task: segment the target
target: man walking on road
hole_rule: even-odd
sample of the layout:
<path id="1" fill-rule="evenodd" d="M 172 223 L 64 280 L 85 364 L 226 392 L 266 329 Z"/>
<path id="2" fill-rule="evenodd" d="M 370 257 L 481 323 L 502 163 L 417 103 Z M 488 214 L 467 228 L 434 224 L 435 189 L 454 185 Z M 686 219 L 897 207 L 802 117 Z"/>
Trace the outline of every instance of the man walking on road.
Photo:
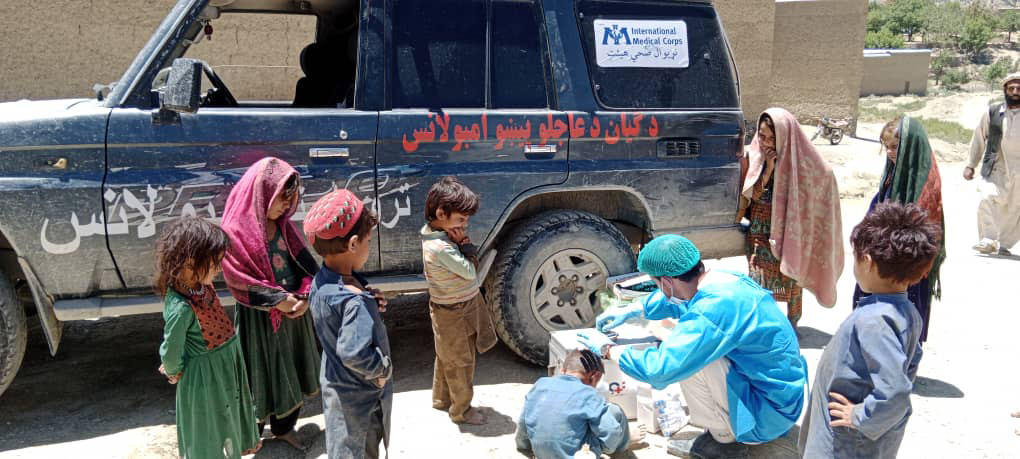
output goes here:
<path id="1" fill-rule="evenodd" d="M 1020 108 L 1020 73 L 1013 73 L 1006 77 L 1003 84 L 1006 102 L 990 106 L 975 130 L 972 138 L 969 163 L 964 170 L 964 178 L 969 181 L 974 178 L 976 168 L 980 165 L 982 181 L 979 185 L 981 200 L 978 207 L 978 226 L 980 241 L 972 248 L 983 254 L 1011 255 L 1009 249 L 1020 240 L 1020 123 Z"/>

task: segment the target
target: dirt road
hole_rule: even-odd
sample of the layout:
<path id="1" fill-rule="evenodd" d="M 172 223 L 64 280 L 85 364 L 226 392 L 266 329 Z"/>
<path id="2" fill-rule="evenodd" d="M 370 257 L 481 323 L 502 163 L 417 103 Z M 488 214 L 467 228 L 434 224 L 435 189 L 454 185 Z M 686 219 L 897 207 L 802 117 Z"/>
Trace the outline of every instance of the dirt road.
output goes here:
<path id="1" fill-rule="evenodd" d="M 979 257 L 969 250 L 975 239 L 976 187 L 960 178 L 962 164 L 942 164 L 949 258 L 943 270 L 944 297 L 934 305 L 931 327 L 913 397 L 914 412 L 899 456 L 906 458 L 975 457 L 1016 457 L 1020 439 L 1013 432 L 1020 424 L 1008 414 L 1020 406 L 1016 391 L 1020 310 L 1020 258 Z M 0 399 L 0 458 L 37 457 L 118 458 L 175 457 L 174 390 L 156 372 L 162 322 L 157 315 L 67 324 L 59 356 L 50 358 L 39 328 L 33 329 L 24 365 L 10 389 Z M 513 443 L 516 417 L 531 383 L 545 371 L 526 364 L 501 345 L 480 358 L 476 379 L 476 401 L 492 409 L 490 425 L 480 428 L 458 427 L 447 421 L 445 414 L 429 408 L 433 353 L 428 322 L 410 321 L 413 325 L 391 330 L 396 370 L 391 458 L 428 457 L 463 458 L 519 458 Z M 821 148 L 835 165 L 843 186 L 861 189 L 843 201 L 844 237 L 865 212 L 869 187 L 883 167 L 876 143 L 848 138 L 842 145 Z M 849 301 L 854 283 L 849 263 L 840 282 L 841 300 L 836 308 L 823 309 L 807 297 L 801 327 L 803 353 L 813 369 L 827 341 L 850 310 Z M 320 457 L 324 446 L 320 400 L 308 400 L 298 427 L 311 446 L 307 454 L 300 454 L 284 445 L 268 441 L 258 458 Z M 640 458 L 667 457 L 663 440 L 652 438 L 649 445 L 626 456 Z M 710 267 L 747 268 L 741 257 L 710 262 Z M 419 298 L 409 298 L 410 308 L 424 308 Z"/>

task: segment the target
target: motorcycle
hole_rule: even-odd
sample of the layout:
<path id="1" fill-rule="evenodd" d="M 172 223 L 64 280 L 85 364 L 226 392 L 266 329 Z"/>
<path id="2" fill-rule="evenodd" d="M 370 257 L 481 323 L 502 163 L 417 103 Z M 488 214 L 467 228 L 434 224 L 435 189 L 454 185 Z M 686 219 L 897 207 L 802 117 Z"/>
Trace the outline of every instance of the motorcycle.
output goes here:
<path id="1" fill-rule="evenodd" d="M 812 141 L 821 135 L 824 138 L 828 139 L 832 145 L 838 145 L 842 139 L 845 129 L 850 125 L 850 119 L 833 119 L 829 117 L 823 117 L 819 120 L 816 132 L 811 139 Z"/>

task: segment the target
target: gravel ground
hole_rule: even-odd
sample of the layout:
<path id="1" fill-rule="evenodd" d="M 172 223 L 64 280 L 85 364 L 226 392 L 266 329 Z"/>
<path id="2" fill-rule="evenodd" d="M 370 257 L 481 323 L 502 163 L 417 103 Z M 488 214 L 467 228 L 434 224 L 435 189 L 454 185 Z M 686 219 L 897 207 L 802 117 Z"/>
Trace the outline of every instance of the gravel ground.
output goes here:
<path id="1" fill-rule="evenodd" d="M 944 296 L 934 307 L 929 338 L 912 398 L 914 410 L 899 457 L 909 458 L 974 457 L 1016 457 L 1020 439 L 1013 432 L 1020 424 L 1008 414 L 1020 406 L 1015 390 L 1018 376 L 1016 342 L 1020 311 L 1017 292 L 1009 284 L 1020 279 L 1020 258 L 978 256 L 969 250 L 976 238 L 975 210 L 977 199 L 974 185 L 962 181 L 960 163 L 942 163 L 949 258 L 943 270 Z M 155 372 L 162 324 L 158 314 L 66 324 L 60 354 L 50 358 L 39 327 L 32 328 L 26 361 L 16 380 L 0 400 L 0 458 L 45 457 L 112 458 L 175 457 L 174 389 Z M 401 299 L 394 310 L 399 319 L 391 332 L 396 370 L 391 457 L 520 458 L 514 447 L 515 421 L 531 383 L 545 372 L 518 359 L 502 345 L 480 357 L 476 375 L 476 402 L 490 408 L 490 424 L 483 427 L 458 427 L 449 422 L 444 414 L 429 408 L 433 353 L 430 334 L 421 295 Z M 849 302 L 854 282 L 849 262 L 840 283 L 841 300 L 834 309 L 821 308 L 808 296 L 800 329 L 804 354 L 813 370 L 827 341 L 850 310 Z M 881 163 L 876 143 L 848 138 L 841 146 L 821 148 L 832 160 L 841 179 L 858 175 L 876 182 Z M 325 449 L 320 399 L 310 399 L 303 410 L 298 429 L 311 447 L 305 455 L 277 442 L 267 441 L 258 458 L 320 457 Z M 845 237 L 866 210 L 867 198 L 847 196 L 842 206 Z M 667 457 L 663 438 L 650 435 L 646 446 L 621 457 L 651 458 Z M 741 257 L 710 262 L 710 267 L 747 268 Z"/>

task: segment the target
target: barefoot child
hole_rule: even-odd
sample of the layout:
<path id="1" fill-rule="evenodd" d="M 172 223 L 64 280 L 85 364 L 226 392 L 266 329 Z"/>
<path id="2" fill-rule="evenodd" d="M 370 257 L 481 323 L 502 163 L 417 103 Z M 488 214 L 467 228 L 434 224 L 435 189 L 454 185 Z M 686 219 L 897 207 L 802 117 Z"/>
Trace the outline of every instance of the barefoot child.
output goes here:
<path id="1" fill-rule="evenodd" d="M 307 296 L 312 278 L 318 268 L 291 216 L 297 211 L 301 186 L 298 171 L 278 158 L 266 157 L 253 164 L 229 193 L 221 225 L 232 241 L 223 262 L 224 278 L 228 288 L 238 303 L 235 313 L 239 338 L 247 365 L 260 433 L 267 421 L 274 437 L 302 451 L 306 448 L 294 429 L 305 398 L 318 394 L 319 355 L 311 317 L 307 315 Z"/>
<path id="2" fill-rule="evenodd" d="M 424 269 L 429 288 L 430 307 L 436 354 L 433 385 L 433 408 L 448 412 L 452 422 L 481 425 L 487 422 L 485 416 L 471 405 L 476 352 L 483 353 L 495 346 L 496 338 L 485 302 L 479 291 L 476 252 L 467 235 L 469 217 L 475 214 L 481 204 L 478 196 L 454 177 L 446 177 L 432 186 L 427 195 L 425 214 L 427 223 L 421 230 Z"/>
<path id="3" fill-rule="evenodd" d="M 363 203 L 348 190 L 343 189 L 329 193 L 318 200 L 307 213 L 304 225 L 305 234 L 324 262 L 314 279 L 310 295 L 310 308 L 322 348 L 321 379 L 325 424 L 326 450 L 330 459 L 345 459 L 378 458 L 380 440 L 388 447 L 392 395 L 390 349 L 386 329 L 380 314 L 385 309 L 385 301 L 377 290 L 366 288 L 366 282 L 358 273 L 369 257 L 374 229 L 379 221 L 371 210 L 364 208 Z"/>
<path id="4" fill-rule="evenodd" d="M 629 430 L 627 418 L 620 406 L 608 403 L 595 389 L 604 372 L 603 361 L 588 349 L 571 351 L 565 358 L 561 369 L 562 375 L 540 378 L 526 397 L 524 408 L 519 419 L 516 439 L 518 451 L 540 458 L 569 459 L 586 444 L 595 455 L 619 453 L 628 448 L 632 434 Z M 644 434 L 639 430 L 633 433 L 634 442 L 640 441 Z"/>
<path id="5" fill-rule="evenodd" d="M 185 458 L 224 457 L 235 458 L 258 451 L 260 444 L 248 380 L 239 342 L 234 333 L 233 323 L 220 303 L 212 283 L 229 243 L 227 236 L 220 228 L 199 218 L 185 217 L 169 224 L 157 242 L 155 289 L 158 294 L 165 295 L 164 318 L 164 338 L 160 347 L 161 371 L 172 384 L 177 384 L 176 409 L 179 455 Z"/>
<path id="6" fill-rule="evenodd" d="M 854 272 L 861 289 L 867 294 L 839 328 L 822 353 L 799 441 L 804 458 L 895 458 L 911 412 L 910 394 L 922 354 L 919 342 L 923 326 L 922 318 L 907 296 L 906 289 L 928 273 L 940 249 L 940 228 L 926 221 L 926 213 L 914 204 L 879 203 L 852 232 L 851 241 L 855 258 Z"/>

